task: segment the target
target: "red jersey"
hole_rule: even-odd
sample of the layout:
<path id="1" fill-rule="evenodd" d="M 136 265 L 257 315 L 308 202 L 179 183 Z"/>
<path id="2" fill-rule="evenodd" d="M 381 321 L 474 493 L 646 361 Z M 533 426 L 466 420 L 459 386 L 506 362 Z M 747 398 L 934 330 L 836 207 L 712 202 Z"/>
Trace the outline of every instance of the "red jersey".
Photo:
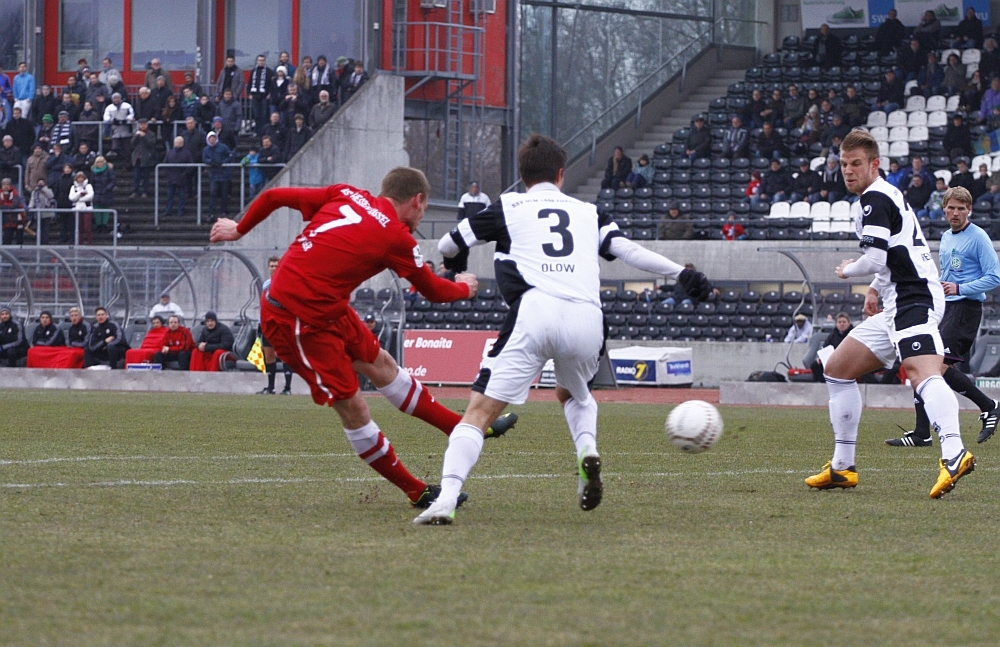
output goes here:
<path id="1" fill-rule="evenodd" d="M 342 184 L 321 188 L 277 188 L 266 191 L 256 198 L 236 229 L 244 235 L 277 208 L 286 207 L 298 210 L 308 225 L 288 248 L 271 279 L 269 295 L 286 309 L 308 322 L 322 326 L 349 312 L 350 295 L 361 283 L 386 269 L 392 270 L 415 285 L 420 292 L 431 301 L 446 302 L 469 298 L 468 285 L 440 279 L 423 260 L 418 243 L 398 218 L 391 201 L 347 185 Z"/>
<path id="2" fill-rule="evenodd" d="M 175 332 L 168 328 L 161 346 L 169 346 L 169 353 L 174 353 L 193 350 L 195 346 L 190 329 L 181 325 Z"/>

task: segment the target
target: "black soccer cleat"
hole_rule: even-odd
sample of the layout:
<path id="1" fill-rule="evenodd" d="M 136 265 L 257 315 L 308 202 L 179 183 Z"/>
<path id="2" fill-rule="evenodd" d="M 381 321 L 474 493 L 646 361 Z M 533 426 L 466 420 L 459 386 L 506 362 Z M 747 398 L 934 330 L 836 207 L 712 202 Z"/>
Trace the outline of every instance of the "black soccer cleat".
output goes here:
<path id="1" fill-rule="evenodd" d="M 981 413 L 980 418 L 982 422 L 982 429 L 977 439 L 977 443 L 984 443 L 991 438 L 996 430 L 997 425 L 1000 418 L 1000 402 L 994 401 L 995 407 L 989 411 Z"/>
<path id="2" fill-rule="evenodd" d="M 917 435 L 915 430 L 908 431 L 904 430 L 904 434 L 898 438 L 889 439 L 885 440 L 885 444 L 896 447 L 927 447 L 933 445 L 932 440 L 929 435 L 925 437 Z"/>
<path id="3" fill-rule="evenodd" d="M 508 431 L 514 428 L 518 420 L 518 415 L 512 412 L 508 412 L 498 417 L 491 427 L 488 428 L 484 434 L 484 438 L 497 438 L 503 435 Z"/>
<path id="4" fill-rule="evenodd" d="M 421 509 L 427 509 L 439 497 L 441 490 L 441 486 L 437 484 L 428 484 L 420 494 L 417 500 L 410 500 L 411 507 Z M 461 492 L 457 500 L 456 508 L 460 507 L 468 500 L 468 496 L 465 492 Z"/>
<path id="5" fill-rule="evenodd" d="M 601 470 L 601 459 L 595 452 L 582 457 L 579 462 L 579 485 L 578 489 L 579 503 L 582 510 L 587 511 L 593 510 L 601 503 L 603 492 L 603 486 L 600 474 Z"/>
<path id="6" fill-rule="evenodd" d="M 271 395 L 275 394 L 275 392 L 272 388 L 264 387 L 261 391 L 257 392 L 257 394 L 264 395 Z"/>
<path id="7" fill-rule="evenodd" d="M 286 387 L 281 391 L 281 395 L 291 395 L 292 393 L 291 389 Z"/>

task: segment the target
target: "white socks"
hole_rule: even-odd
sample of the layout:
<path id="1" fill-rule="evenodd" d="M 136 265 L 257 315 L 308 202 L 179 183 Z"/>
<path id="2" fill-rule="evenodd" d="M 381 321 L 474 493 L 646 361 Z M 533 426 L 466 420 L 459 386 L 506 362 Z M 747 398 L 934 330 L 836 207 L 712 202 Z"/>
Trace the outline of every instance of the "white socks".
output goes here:
<path id="1" fill-rule="evenodd" d="M 824 376 L 830 394 L 829 405 L 830 419 L 835 439 L 835 445 L 834 454 L 831 465 L 834 470 L 843 470 L 855 465 L 855 453 L 859 422 L 863 406 L 863 402 L 857 382 L 853 380 L 845 380 Z"/>
<path id="2" fill-rule="evenodd" d="M 564 413 L 576 450 L 578 460 L 588 448 L 594 452 L 598 449 L 596 437 L 597 427 L 598 407 L 595 399 L 591 395 L 584 403 L 574 398 L 570 398 L 564 405 Z"/>
<path id="3" fill-rule="evenodd" d="M 460 423 L 454 429 L 449 437 L 448 447 L 444 455 L 440 495 L 438 501 L 447 501 L 456 502 L 463 484 L 469 473 L 476 463 L 481 453 L 484 441 L 483 432 L 479 429 L 467 423 Z"/>
<path id="4" fill-rule="evenodd" d="M 937 432 L 940 440 L 942 458 L 949 460 L 955 457 L 963 451 L 964 447 L 960 436 L 959 413 L 959 406 L 954 393 L 942 377 L 934 375 L 926 379 L 915 388 L 916 395 L 923 400 L 925 410 L 930 421 L 931 428 Z"/>
<path id="5" fill-rule="evenodd" d="M 377 424 L 372 420 L 363 427 L 356 429 L 343 429 L 354 451 L 369 464 L 386 454 L 390 448 L 390 444 L 381 433 Z"/>
<path id="6" fill-rule="evenodd" d="M 392 382 L 384 387 L 376 389 L 397 408 L 407 414 L 412 415 L 417 404 L 422 387 L 419 381 L 413 379 L 401 366 L 396 376 Z"/>

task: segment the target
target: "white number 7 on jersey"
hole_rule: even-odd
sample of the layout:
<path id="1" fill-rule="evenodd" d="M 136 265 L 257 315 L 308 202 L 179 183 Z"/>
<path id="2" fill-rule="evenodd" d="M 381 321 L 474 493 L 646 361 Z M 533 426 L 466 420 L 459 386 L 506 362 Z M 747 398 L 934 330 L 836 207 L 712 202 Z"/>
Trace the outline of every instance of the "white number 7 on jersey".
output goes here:
<path id="1" fill-rule="evenodd" d="M 349 205 L 342 205 L 339 211 L 344 217 L 343 219 L 332 221 L 324 224 L 318 227 L 309 234 L 310 238 L 318 234 L 340 227 L 360 223 L 363 217 L 357 213 Z"/>

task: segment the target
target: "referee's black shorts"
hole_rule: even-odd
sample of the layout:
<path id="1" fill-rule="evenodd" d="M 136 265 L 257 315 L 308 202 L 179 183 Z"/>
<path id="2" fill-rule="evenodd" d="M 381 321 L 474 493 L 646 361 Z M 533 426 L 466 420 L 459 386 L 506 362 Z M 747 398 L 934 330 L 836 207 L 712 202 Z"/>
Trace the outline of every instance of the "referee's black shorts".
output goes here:
<path id="1" fill-rule="evenodd" d="M 946 309 L 939 327 L 941 337 L 946 349 L 945 362 L 950 363 L 956 363 L 964 361 L 978 335 L 982 314 L 982 302 L 966 299 L 960 299 L 946 302 Z"/>

